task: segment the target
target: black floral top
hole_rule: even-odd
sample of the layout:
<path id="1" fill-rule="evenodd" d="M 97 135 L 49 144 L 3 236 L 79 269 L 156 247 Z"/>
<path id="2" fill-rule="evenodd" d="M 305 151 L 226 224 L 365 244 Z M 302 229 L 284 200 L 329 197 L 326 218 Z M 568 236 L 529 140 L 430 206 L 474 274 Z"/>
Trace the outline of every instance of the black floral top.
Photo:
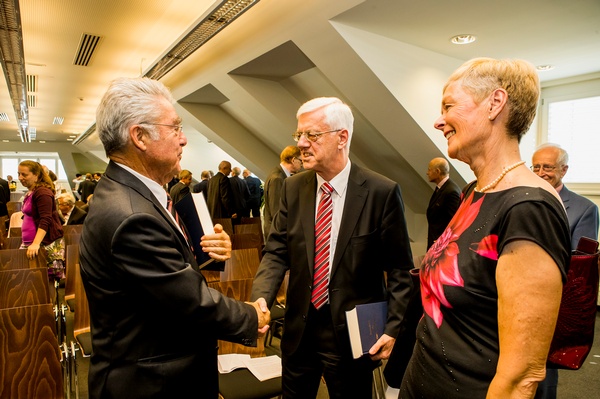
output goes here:
<path id="1" fill-rule="evenodd" d="M 546 251 L 556 262 L 565 280 L 570 256 L 570 235 L 566 214 L 559 200 L 543 189 L 531 187 L 517 187 L 511 189 L 487 194 L 472 192 L 463 202 L 444 232 L 428 251 L 421 267 L 421 292 L 424 314 L 417 328 L 417 342 L 401 387 L 400 398 L 485 398 L 488 387 L 495 374 L 499 354 L 497 292 L 495 277 L 497 261 L 505 245 L 515 240 L 526 240 L 534 242 Z"/>

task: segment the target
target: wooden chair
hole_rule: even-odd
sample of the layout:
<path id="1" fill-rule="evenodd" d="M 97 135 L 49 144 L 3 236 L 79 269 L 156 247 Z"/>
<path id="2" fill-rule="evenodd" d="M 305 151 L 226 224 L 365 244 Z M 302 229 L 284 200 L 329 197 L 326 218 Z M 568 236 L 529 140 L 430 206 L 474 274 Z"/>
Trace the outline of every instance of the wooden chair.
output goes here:
<path id="1" fill-rule="evenodd" d="M 65 247 L 69 245 L 75 244 L 79 244 L 80 240 L 81 234 L 73 233 L 69 233 L 71 234 L 64 234 L 63 238 Z M 64 226 L 62 227 L 66 227 L 68 226 Z"/>
<path id="2" fill-rule="evenodd" d="M 262 259 L 262 252 L 264 245 L 262 241 L 262 234 L 252 233 L 236 233 L 231 236 L 232 245 L 232 249 L 241 249 L 256 248 L 259 256 L 259 260 Z"/>
<path id="3" fill-rule="evenodd" d="M 220 272 L 220 282 L 247 279 L 253 279 L 258 269 L 260 262 L 257 248 L 249 248 L 247 249 L 242 249 L 232 250 L 231 258 L 225 262 L 225 267 L 223 272 Z"/>
<path id="4" fill-rule="evenodd" d="M 84 357 L 90 357 L 92 353 L 91 335 L 90 320 L 89 305 L 81 277 L 79 263 L 76 263 L 74 268 L 75 270 L 75 293 L 76 307 L 73 320 L 73 337 L 75 341 L 71 341 L 70 347 L 71 349 L 71 373 L 74 379 L 74 387 L 76 394 L 76 398 L 79 398 L 78 378 L 77 351 Z"/>
<path id="5" fill-rule="evenodd" d="M 0 371 L 0 397 L 5 398 L 38 399 L 56 399 L 65 397 L 63 368 L 61 366 L 61 352 L 58 347 L 53 308 L 51 304 L 38 305 L 13 308 L 0 310 Z"/>
<path id="6" fill-rule="evenodd" d="M 21 227 L 10 227 L 8 233 L 8 237 L 21 237 L 22 235 L 22 231 Z"/>
<path id="7" fill-rule="evenodd" d="M 11 215 L 16 212 L 20 212 L 22 209 L 22 202 L 10 201 L 6 203 L 9 219 Z"/>
<path id="8" fill-rule="evenodd" d="M 239 369 L 228 373 L 219 374 L 219 388 L 220 398 L 225 399 L 268 399 L 282 395 L 282 387 L 281 377 L 275 378 L 260 382 L 248 369 Z M 239 280 L 223 281 L 215 283 L 211 283 L 208 285 L 229 297 L 244 301 L 249 301 L 253 278 Z M 252 357 L 261 357 L 265 356 L 264 347 L 264 337 L 260 337 L 256 348 L 249 347 L 225 341 L 219 341 L 219 354 L 237 353 L 248 354 Z"/>
<path id="9" fill-rule="evenodd" d="M 4 249 L 19 249 L 22 243 L 22 237 L 18 236 L 20 237 L 6 237 L 5 242 Z"/>
<path id="10" fill-rule="evenodd" d="M 259 235 L 261 244 L 264 244 L 264 240 L 263 235 L 261 229 L 261 225 L 260 223 L 258 224 L 255 223 L 251 224 L 241 224 L 235 225 L 234 229 L 234 233 L 241 234 L 255 234 Z"/>
<path id="11" fill-rule="evenodd" d="M 79 244 L 71 244 L 66 246 L 65 254 L 66 268 L 65 284 L 64 295 L 64 299 L 70 311 L 75 311 L 75 295 L 76 273 L 76 268 L 78 267 L 79 259 Z"/>
<path id="12" fill-rule="evenodd" d="M 0 309 L 47 304 L 51 303 L 50 291 L 47 268 L 37 268 L 33 269 L 21 269 L 0 271 Z"/>
<path id="13" fill-rule="evenodd" d="M 47 268 L 47 262 L 44 254 L 40 252 L 38 256 L 31 260 L 27 258 L 27 249 L 5 249 L 0 251 L 0 270 L 26 269 L 31 268 Z"/>
<path id="14" fill-rule="evenodd" d="M 230 236 L 234 234 L 233 226 L 231 218 L 214 218 L 213 220 L 213 224 L 220 224 L 223 226 L 223 230 Z"/>
<path id="15" fill-rule="evenodd" d="M 67 225 L 63 226 L 63 231 L 64 235 L 75 234 L 81 234 L 83 229 L 83 225 L 81 224 L 77 225 Z"/>

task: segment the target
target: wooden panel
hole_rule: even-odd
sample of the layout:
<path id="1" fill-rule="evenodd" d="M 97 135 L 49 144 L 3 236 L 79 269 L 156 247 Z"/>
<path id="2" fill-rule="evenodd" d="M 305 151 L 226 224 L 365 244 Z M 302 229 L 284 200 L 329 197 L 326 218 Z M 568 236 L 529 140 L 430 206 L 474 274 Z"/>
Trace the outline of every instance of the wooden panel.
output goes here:
<path id="1" fill-rule="evenodd" d="M 219 224 L 223 226 L 223 230 L 229 235 L 230 235 L 234 234 L 232 220 L 229 218 L 214 218 L 213 220 L 213 224 Z"/>
<path id="2" fill-rule="evenodd" d="M 225 262 L 225 267 L 223 273 L 222 271 L 220 281 L 240 280 L 243 279 L 254 278 L 258 269 L 260 263 L 257 248 L 251 248 L 247 249 L 232 250 L 231 258 Z"/>
<path id="3" fill-rule="evenodd" d="M 0 271 L 0 309 L 4 309 L 16 307 L 28 306 L 51 303 L 50 296 L 50 291 L 47 268 L 37 268 L 35 269 L 25 269 Z"/>
<path id="4" fill-rule="evenodd" d="M 0 374 L 0 397 L 15 399 L 52 399 L 64 397 L 63 382 L 53 309 L 50 304 L 0 310 Z"/>
<path id="5" fill-rule="evenodd" d="M 22 235 L 22 231 L 21 227 L 10 227 L 8 235 L 11 237 L 21 237 Z"/>
<path id="6" fill-rule="evenodd" d="M 22 243 L 22 239 L 19 235 L 19 237 L 7 237 L 5 240 L 4 249 L 19 249 Z"/>
<path id="7" fill-rule="evenodd" d="M 90 332 L 90 322 L 89 305 L 81 277 L 79 263 L 76 263 L 75 272 L 75 290 L 76 310 L 74 314 L 73 327 L 73 334 L 75 338 L 80 334 Z"/>
<path id="8" fill-rule="evenodd" d="M 28 259 L 26 254 L 28 250 L 24 249 L 6 249 L 4 250 L 0 250 L 0 270 L 4 270 L 23 269 L 30 268 L 47 267 L 47 263 L 45 255 L 40 250 L 40 254 L 32 260 Z"/>
<path id="9" fill-rule="evenodd" d="M 81 224 L 79 225 L 69 225 L 63 226 L 63 231 L 64 235 L 75 234 L 80 234 L 82 233 L 83 225 Z"/>
<path id="10" fill-rule="evenodd" d="M 66 250 L 65 252 L 66 258 L 65 257 L 66 264 L 65 289 L 64 294 L 65 300 L 69 300 L 75 298 L 75 276 L 77 264 L 79 263 L 79 245 L 77 244 L 66 245 Z"/>
<path id="11" fill-rule="evenodd" d="M 65 234 L 63 237 L 65 247 L 71 245 L 75 244 L 79 244 L 80 240 L 81 234 L 73 233 L 69 233 L 71 234 Z"/>
<path id="12" fill-rule="evenodd" d="M 22 210 L 22 202 L 10 201 L 6 203 L 9 218 L 13 213 L 18 212 Z"/>
<path id="13" fill-rule="evenodd" d="M 236 233 L 231 236 L 232 245 L 232 249 L 237 249 L 256 248 L 261 253 L 263 245 L 261 235 L 256 233 Z"/>

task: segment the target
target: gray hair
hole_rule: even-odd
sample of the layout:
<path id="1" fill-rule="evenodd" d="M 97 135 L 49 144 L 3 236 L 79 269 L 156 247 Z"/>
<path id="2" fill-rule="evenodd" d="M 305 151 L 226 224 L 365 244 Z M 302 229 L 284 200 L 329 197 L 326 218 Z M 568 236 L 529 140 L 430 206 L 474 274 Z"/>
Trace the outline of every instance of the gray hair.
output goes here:
<path id="1" fill-rule="evenodd" d="M 73 206 L 75 203 L 75 199 L 73 195 L 70 193 L 66 192 L 58 195 L 57 199 L 61 199 L 66 202 L 71 206 Z"/>
<path id="2" fill-rule="evenodd" d="M 132 125 L 144 122 L 150 123 L 156 121 L 156 115 L 160 115 L 158 99 L 163 98 L 170 103 L 174 102 L 172 95 L 166 86 L 158 81 L 143 77 L 141 78 L 120 78 L 112 81 L 107 91 L 104 95 L 96 111 L 96 127 L 99 137 L 103 144 L 107 157 L 125 147 L 129 139 L 129 129 Z M 152 140 L 158 140 L 158 131 L 151 126 L 148 131 Z"/>
<path id="3" fill-rule="evenodd" d="M 339 99 L 334 97 L 318 97 L 320 98 L 315 98 L 303 104 L 299 109 L 296 116 L 298 118 L 303 114 L 313 112 L 323 107 L 324 117 L 324 121 L 332 130 L 343 129 L 348 130 L 348 147 L 349 149 L 353 131 L 354 118 L 350 107 Z"/>
<path id="4" fill-rule="evenodd" d="M 560 165 L 568 165 L 569 157 L 567 151 L 560 146 L 559 144 L 553 143 L 544 143 L 536 148 L 535 152 L 547 148 L 552 148 L 557 149 L 559 154 L 557 159 L 557 163 Z"/>

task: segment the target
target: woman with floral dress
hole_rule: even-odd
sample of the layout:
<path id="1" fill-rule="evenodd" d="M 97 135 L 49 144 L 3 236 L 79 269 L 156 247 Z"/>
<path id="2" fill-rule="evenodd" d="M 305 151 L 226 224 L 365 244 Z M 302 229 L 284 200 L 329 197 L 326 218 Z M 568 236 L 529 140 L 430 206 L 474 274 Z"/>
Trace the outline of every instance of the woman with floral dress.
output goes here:
<path id="1" fill-rule="evenodd" d="M 527 168 L 519 153 L 519 141 L 527 131 L 535 115 L 539 93 L 539 82 L 535 68 L 525 61 L 481 58 L 468 61 L 452 74 L 443 90 L 442 113 L 434 125 L 448 139 L 448 156 L 467 162 L 477 177 L 475 189 L 467 192 L 460 207 L 444 232 L 427 253 L 420 270 L 421 292 L 424 314 L 417 328 L 417 341 L 399 393 L 399 398 L 534 398 L 537 384 L 544 379 L 546 361 L 557 317 L 570 254 L 570 236 L 565 210 L 555 190 Z"/>

